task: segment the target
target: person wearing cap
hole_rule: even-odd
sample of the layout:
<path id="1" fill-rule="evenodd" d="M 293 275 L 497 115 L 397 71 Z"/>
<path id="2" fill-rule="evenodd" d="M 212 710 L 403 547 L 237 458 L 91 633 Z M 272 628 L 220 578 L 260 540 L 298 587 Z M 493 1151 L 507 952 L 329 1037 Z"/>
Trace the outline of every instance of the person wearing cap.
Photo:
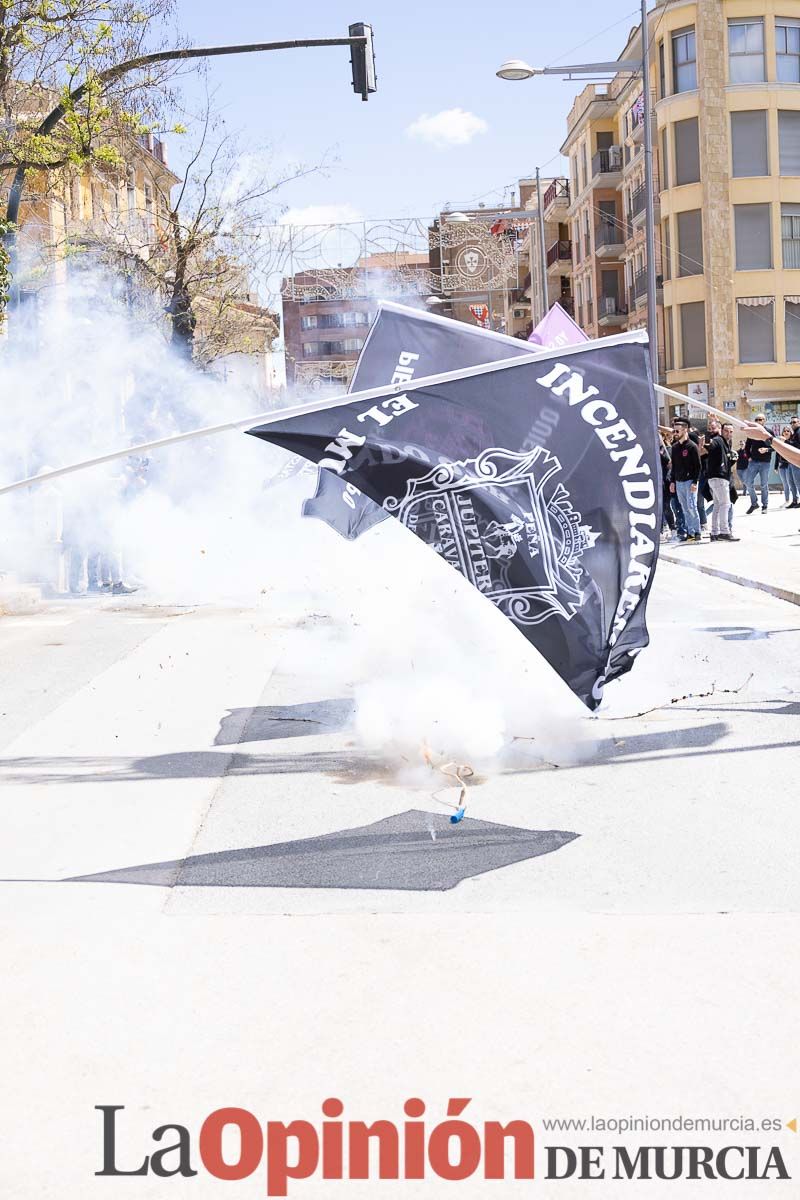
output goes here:
<path id="1" fill-rule="evenodd" d="M 671 492 L 677 495 L 685 519 L 686 529 L 685 544 L 699 544 L 701 540 L 700 521 L 697 504 L 697 492 L 701 463 L 697 444 L 689 438 L 690 425 L 686 418 L 674 417 L 673 426 L 676 437 L 672 447 L 672 482 L 670 486 Z"/>
<path id="2" fill-rule="evenodd" d="M 747 485 L 750 502 L 749 514 L 755 512 L 758 508 L 758 503 L 755 487 L 756 479 L 760 478 L 761 507 L 762 513 L 766 513 L 768 508 L 769 488 L 769 476 L 771 457 L 770 445 L 766 445 L 758 438 L 748 436 L 745 445 L 745 451 L 749 460 L 749 465 L 747 473 Z M 765 418 L 764 414 L 758 414 L 754 419 L 754 423 L 765 430 L 768 436 L 768 432 L 765 428 Z"/>

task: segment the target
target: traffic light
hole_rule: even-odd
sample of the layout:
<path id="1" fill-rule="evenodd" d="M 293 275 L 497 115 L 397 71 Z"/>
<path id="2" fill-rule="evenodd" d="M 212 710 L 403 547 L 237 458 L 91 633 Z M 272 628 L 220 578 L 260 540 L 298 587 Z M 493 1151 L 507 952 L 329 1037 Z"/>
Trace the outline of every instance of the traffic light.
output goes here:
<path id="1" fill-rule="evenodd" d="M 361 95 L 363 101 L 367 101 L 369 94 L 377 91 L 373 37 L 371 25 L 360 22 L 349 25 L 349 37 L 364 37 L 365 41 L 351 45 L 351 54 L 352 83 L 354 91 Z"/>

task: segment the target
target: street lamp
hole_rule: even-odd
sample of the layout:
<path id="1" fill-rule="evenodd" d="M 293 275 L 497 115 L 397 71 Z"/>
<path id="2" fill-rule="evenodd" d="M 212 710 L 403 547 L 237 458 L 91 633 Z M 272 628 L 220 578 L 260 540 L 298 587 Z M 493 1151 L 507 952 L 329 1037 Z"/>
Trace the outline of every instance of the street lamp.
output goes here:
<path id="1" fill-rule="evenodd" d="M 650 87 L 650 44 L 648 22 L 647 0 L 641 0 L 641 22 L 642 58 L 552 67 L 533 67 L 521 59 L 512 59 L 503 63 L 496 73 L 499 78 L 512 81 L 525 80 L 537 75 L 557 75 L 568 80 L 581 76 L 623 72 L 641 76 L 643 84 L 643 104 L 646 210 L 647 308 L 647 316 L 651 369 L 654 383 L 658 383 L 656 272 L 652 145 L 652 111 Z"/>

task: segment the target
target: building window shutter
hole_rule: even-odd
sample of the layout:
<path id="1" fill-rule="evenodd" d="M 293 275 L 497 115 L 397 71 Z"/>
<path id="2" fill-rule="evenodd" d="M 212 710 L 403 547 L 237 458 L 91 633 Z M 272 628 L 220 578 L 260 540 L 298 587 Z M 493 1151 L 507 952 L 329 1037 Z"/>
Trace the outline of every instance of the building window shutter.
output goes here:
<path id="1" fill-rule="evenodd" d="M 785 269 L 800 269 L 800 204 L 781 204 L 781 213 L 782 262 Z"/>
<path id="2" fill-rule="evenodd" d="M 767 110 L 734 112 L 731 115 L 732 163 L 734 177 L 763 176 L 769 175 L 767 129 Z"/>
<path id="3" fill-rule="evenodd" d="M 700 209 L 677 213 L 678 249 L 678 267 L 680 276 L 698 275 L 703 273 L 703 255 L 702 218 Z"/>
<path id="4" fill-rule="evenodd" d="M 734 205 L 734 217 L 736 260 L 736 270 L 772 269 L 771 231 L 771 206 L 767 204 Z"/>
<path id="5" fill-rule="evenodd" d="M 778 113 L 779 148 L 780 158 L 780 175 L 785 176 L 800 176 L 800 111 L 784 110 Z"/>
<path id="6" fill-rule="evenodd" d="M 739 359 L 740 363 L 763 363 L 775 361 L 774 329 L 774 302 L 768 298 L 755 297 L 739 300 L 737 304 L 738 313 Z"/>
<path id="7" fill-rule="evenodd" d="M 800 362 L 800 304 L 796 299 L 791 301 L 787 299 L 785 303 L 785 326 L 786 358 L 787 362 Z"/>
<path id="8" fill-rule="evenodd" d="M 675 122 L 674 128 L 675 136 L 675 162 L 676 186 L 700 181 L 698 122 L 697 117 L 689 119 Z"/>
<path id="9" fill-rule="evenodd" d="M 701 301 L 679 305 L 681 331 L 682 353 L 682 367 L 685 369 L 705 366 L 707 362 L 705 320 L 705 303 Z"/>

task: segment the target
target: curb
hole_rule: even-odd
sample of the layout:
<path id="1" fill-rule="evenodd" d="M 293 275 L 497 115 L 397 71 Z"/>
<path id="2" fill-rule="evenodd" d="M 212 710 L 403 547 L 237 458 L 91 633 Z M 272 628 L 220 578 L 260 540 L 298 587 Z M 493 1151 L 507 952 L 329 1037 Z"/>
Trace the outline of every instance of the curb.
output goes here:
<path id="1" fill-rule="evenodd" d="M 759 590 L 790 603 L 800 606 L 800 592 L 745 577 L 695 561 L 691 561 L 680 557 L 675 557 L 661 548 L 659 556 L 668 562 L 681 566 L 755 590 Z"/>

